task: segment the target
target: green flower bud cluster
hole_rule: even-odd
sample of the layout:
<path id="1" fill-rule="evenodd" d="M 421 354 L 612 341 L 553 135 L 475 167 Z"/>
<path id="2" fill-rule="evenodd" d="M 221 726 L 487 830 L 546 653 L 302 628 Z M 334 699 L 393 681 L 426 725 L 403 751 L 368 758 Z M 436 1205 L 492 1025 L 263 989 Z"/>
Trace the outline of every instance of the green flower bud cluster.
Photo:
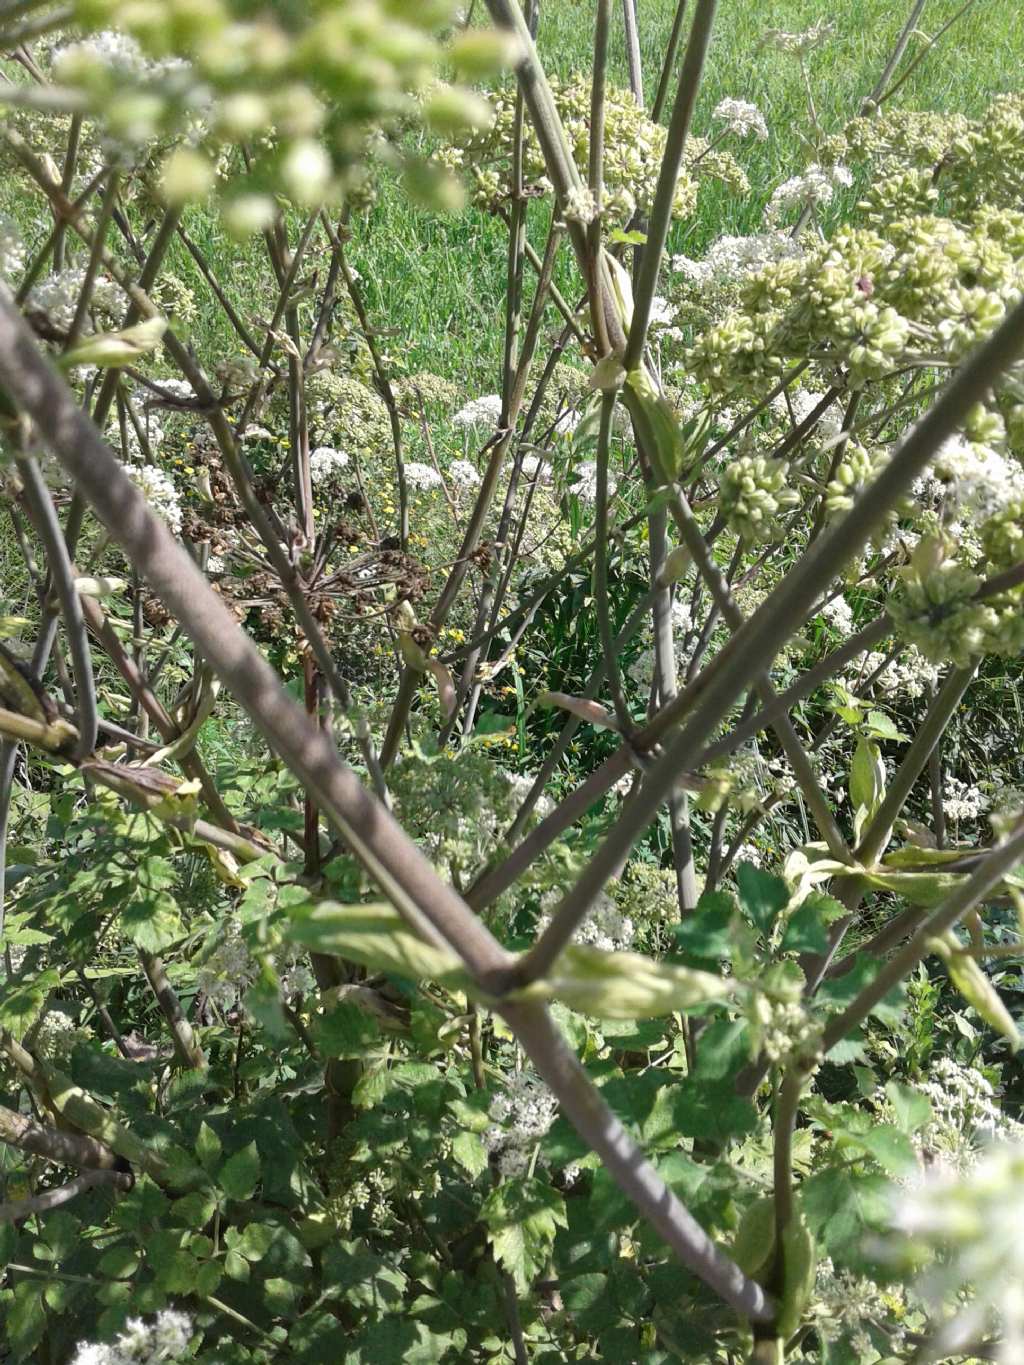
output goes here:
<path id="1" fill-rule="evenodd" d="M 1024 501 L 1016 500 L 1008 504 L 986 522 L 982 529 L 982 543 L 986 557 L 994 568 L 1008 568 L 1024 559 Z"/>
<path id="2" fill-rule="evenodd" d="M 881 176 L 892 177 L 907 169 L 914 168 L 932 173 L 958 137 L 966 135 L 972 129 L 972 122 L 963 115 L 894 109 L 880 113 L 856 118 L 846 126 L 836 157 L 842 161 L 870 161 Z"/>
<path id="3" fill-rule="evenodd" d="M 856 304 L 850 309 L 841 329 L 837 328 L 838 336 L 853 334 L 845 356 L 851 388 L 860 388 L 868 381 L 883 378 L 897 368 L 907 346 L 910 330 L 908 321 L 892 307 L 880 307 L 871 301 L 861 304 Z"/>
<path id="4" fill-rule="evenodd" d="M 366 385 L 350 374 L 323 368 L 307 380 L 307 402 L 318 437 L 335 436 L 350 448 L 374 451 L 389 447 L 392 439 L 388 412 L 383 400 Z"/>
<path id="5" fill-rule="evenodd" d="M 314 206 L 364 187 L 368 160 L 382 156 L 407 167 L 413 188 L 451 199 L 451 184 L 411 152 L 399 153 L 379 135 L 413 120 L 450 132 L 478 126 L 490 116 L 484 101 L 467 88 L 438 82 L 438 72 L 447 60 L 471 78 L 497 71 L 510 54 L 501 34 L 457 39 L 448 52 L 435 34 L 453 18 L 452 0 L 363 0 L 357 5 L 252 7 L 235 0 L 75 0 L 71 23 L 85 38 L 56 50 L 52 73 L 57 89 L 88 108 L 109 142 L 139 149 L 161 137 L 179 143 L 165 156 L 159 175 L 162 196 L 172 204 L 204 199 L 219 188 L 226 225 L 239 234 L 264 229 L 277 213 L 275 197 L 282 194 L 299 205 Z M 255 149 L 254 164 L 244 169 L 232 151 L 225 167 L 219 155 L 243 142 Z"/>
<path id="6" fill-rule="evenodd" d="M 844 448 L 843 457 L 832 480 L 826 486 L 826 510 L 830 518 L 838 517 L 851 510 L 861 493 L 876 480 L 888 461 L 888 452 L 883 449 L 870 451 L 861 444 L 850 442 Z M 894 509 L 890 514 L 890 522 L 896 521 L 897 514 Z"/>
<path id="7" fill-rule="evenodd" d="M 445 378 L 425 371 L 414 375 L 401 378 L 393 383 L 394 394 L 400 410 L 415 420 L 420 417 L 421 403 L 429 410 L 432 406 L 449 413 L 456 409 L 460 400 L 460 393 L 457 385 Z"/>
<path id="8" fill-rule="evenodd" d="M 900 574 L 901 585 L 886 604 L 899 636 L 915 646 L 931 661 L 964 667 L 988 653 L 1011 658 L 1024 650 L 1024 590 L 1017 588 L 982 601 L 975 596 L 982 582 L 977 573 L 955 559 L 945 557 L 951 543 L 932 540 L 920 542 L 910 564 Z"/>
<path id="9" fill-rule="evenodd" d="M 1024 288 L 1024 227 L 1017 213 L 984 211 L 963 224 L 929 214 L 895 219 L 883 233 L 878 226 L 844 228 L 829 242 L 801 258 L 776 262 L 742 284 L 735 307 L 701 334 L 686 354 L 687 370 L 717 394 L 750 393 L 752 379 L 766 387 L 790 361 L 813 361 L 845 370 L 845 383 L 853 389 L 884 378 L 926 354 L 953 363 L 993 332 Z"/>
<path id="10" fill-rule="evenodd" d="M 872 183 L 857 206 L 868 224 L 883 228 L 895 218 L 902 215 L 912 216 L 933 214 L 940 197 L 932 171 L 915 168 L 879 178 Z"/>
<path id="11" fill-rule="evenodd" d="M 946 212 L 957 221 L 971 216 L 980 202 L 997 211 L 1018 209 L 1024 176 L 1024 96 L 1018 93 L 997 96 L 983 116 L 973 121 L 960 115 L 896 111 L 855 119 L 847 126 L 838 155 L 847 162 L 870 162 L 873 186 L 866 197 L 868 217 L 878 214 L 882 221 L 897 214 L 917 214 L 941 197 Z"/>
<path id="12" fill-rule="evenodd" d="M 969 214 L 980 201 L 994 208 L 1019 209 L 1024 178 L 1024 95 L 1015 93 L 997 96 L 981 118 L 972 122 L 968 130 L 955 138 L 940 168 L 940 185 L 944 197 L 950 200 L 954 214 Z"/>
<path id="13" fill-rule="evenodd" d="M 824 1025 L 800 1003 L 774 1000 L 759 992 L 752 992 L 746 1011 L 752 1045 L 771 1062 L 776 1065 L 803 1064 L 818 1057 L 821 1051 Z"/>
<path id="14" fill-rule="evenodd" d="M 1009 407 L 1005 414 L 1006 436 L 1008 447 L 1017 452 L 1024 453 L 1024 403 L 1015 403 Z"/>
<path id="15" fill-rule="evenodd" d="M 635 212 L 648 213 L 653 201 L 659 167 L 666 142 L 666 129 L 649 119 L 628 90 L 608 86 L 605 101 L 604 197 L 603 211 L 607 225 L 623 227 Z M 449 170 L 467 169 L 472 173 L 475 202 L 493 208 L 506 193 L 515 133 L 515 92 L 510 87 L 492 98 L 493 122 L 489 128 L 456 139 L 436 159 Z M 740 193 L 749 191 L 748 178 L 730 153 L 710 149 L 706 139 L 688 138 L 683 169 L 677 182 L 673 210 L 675 218 L 688 218 L 695 210 L 699 180 L 716 179 Z M 589 157 L 590 79 L 578 75 L 552 82 L 554 100 L 565 129 L 569 146 L 584 179 Z M 524 148 L 524 180 L 533 193 L 550 190 L 544 159 L 532 128 L 528 124 Z M 593 211 L 584 194 L 570 211 L 585 220 Z"/>
<path id="16" fill-rule="evenodd" d="M 800 502 L 796 491 L 788 487 L 790 468 L 787 462 L 758 455 L 743 455 L 728 465 L 721 476 L 719 487 L 721 508 L 730 526 L 741 539 L 768 544 L 776 540 L 784 533 L 779 514 Z"/>

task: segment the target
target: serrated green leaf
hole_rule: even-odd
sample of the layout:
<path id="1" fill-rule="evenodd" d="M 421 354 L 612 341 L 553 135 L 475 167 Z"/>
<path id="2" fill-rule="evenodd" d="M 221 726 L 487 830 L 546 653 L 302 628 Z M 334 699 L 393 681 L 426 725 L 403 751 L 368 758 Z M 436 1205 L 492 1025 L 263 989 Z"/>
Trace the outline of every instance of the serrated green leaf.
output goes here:
<path id="1" fill-rule="evenodd" d="M 40 1016 L 50 993 L 61 982 L 57 971 L 47 970 L 30 979 L 16 980 L 5 984 L 0 993 L 0 1026 L 20 1040 Z"/>
<path id="2" fill-rule="evenodd" d="M 884 1170 L 895 1177 L 903 1177 L 917 1168 L 918 1162 L 914 1147 L 908 1136 L 895 1126 L 887 1124 L 874 1124 L 858 1137 L 859 1141 Z"/>
<path id="3" fill-rule="evenodd" d="M 733 897 L 726 892 L 705 892 L 701 896 L 693 913 L 671 928 L 678 951 L 708 961 L 729 960 L 736 945 L 736 922 L 738 907 Z"/>
<path id="4" fill-rule="evenodd" d="M 526 1293 L 532 1281 L 545 1266 L 558 1227 L 568 1226 L 563 1197 L 545 1182 L 529 1177 L 514 1177 L 493 1190 L 481 1208 L 480 1217 L 487 1231 L 496 1259 L 512 1276 L 519 1292 Z"/>
<path id="5" fill-rule="evenodd" d="M 739 890 L 740 906 L 749 919 L 765 938 L 769 936 L 776 919 L 789 902 L 791 893 L 785 881 L 747 862 L 741 862 L 736 869 L 736 879 Z"/>
<path id="6" fill-rule="evenodd" d="M 218 1174 L 218 1182 L 228 1197 L 239 1201 L 249 1199 L 256 1189 L 260 1176 L 260 1157 L 255 1142 L 251 1142 L 225 1161 Z"/>
<path id="7" fill-rule="evenodd" d="M 243 1230 L 237 1245 L 239 1252 L 249 1261 L 257 1262 L 263 1259 L 274 1242 L 278 1231 L 271 1225 L 260 1223 L 250 1223 Z"/>
<path id="8" fill-rule="evenodd" d="M 878 710 L 869 710 L 864 723 L 866 728 L 873 737 L 883 740 L 897 742 L 906 742 L 908 737 L 901 732 L 890 718 Z"/>
<path id="9" fill-rule="evenodd" d="M 140 1263 L 141 1257 L 140 1252 L 136 1248 L 125 1245 L 119 1245 L 109 1249 L 100 1257 L 97 1267 L 101 1274 L 112 1279 L 126 1279 L 132 1276 Z"/>
<path id="10" fill-rule="evenodd" d="M 933 1116 L 932 1102 L 918 1090 L 891 1079 L 885 1086 L 885 1092 L 893 1109 L 898 1125 L 905 1133 L 910 1134 L 919 1130 L 930 1122 Z"/>
<path id="11" fill-rule="evenodd" d="M 212 1173 L 216 1168 L 220 1161 L 222 1150 L 221 1140 L 215 1131 L 203 1120 L 200 1125 L 195 1142 L 195 1151 L 197 1159 L 206 1171 Z"/>
<path id="12" fill-rule="evenodd" d="M 182 938 L 185 931 L 176 903 L 170 895 L 162 891 L 132 900 L 122 911 L 120 921 L 122 929 L 134 944 L 143 951 L 155 954 L 161 952 Z"/>
<path id="13" fill-rule="evenodd" d="M 487 1169 L 488 1163 L 487 1154 L 479 1134 L 461 1130 L 452 1140 L 452 1152 L 456 1159 L 474 1178 Z"/>
<path id="14" fill-rule="evenodd" d="M 846 912 L 843 906 L 833 898 L 812 892 L 792 914 L 787 921 L 781 942 L 781 951 L 800 953 L 820 953 L 826 950 L 829 940 L 828 925 Z"/>

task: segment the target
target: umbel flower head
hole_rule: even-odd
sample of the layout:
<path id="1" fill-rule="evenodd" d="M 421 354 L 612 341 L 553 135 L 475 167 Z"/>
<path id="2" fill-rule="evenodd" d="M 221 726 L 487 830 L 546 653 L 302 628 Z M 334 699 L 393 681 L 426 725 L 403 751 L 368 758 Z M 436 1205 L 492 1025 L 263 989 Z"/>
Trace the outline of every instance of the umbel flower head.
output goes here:
<path id="1" fill-rule="evenodd" d="M 607 87 L 605 101 L 604 192 L 600 210 L 607 227 L 624 226 L 635 211 L 650 212 L 666 138 L 665 128 L 649 119 L 628 90 Z M 459 140 L 439 154 L 437 162 L 453 170 L 467 170 L 473 175 L 475 199 L 484 206 L 495 207 L 507 191 L 507 176 L 502 168 L 511 158 L 516 125 L 514 92 L 509 88 L 494 97 L 494 121 L 490 127 Z M 732 155 L 710 147 L 708 140 L 692 136 L 687 143 L 684 166 L 676 184 L 673 213 L 676 218 L 691 216 L 696 205 L 698 179 L 717 178 L 743 194 L 750 188 L 746 176 Z M 579 75 L 551 82 L 554 99 L 576 162 L 584 175 L 588 160 L 591 80 Z M 524 175 L 532 189 L 550 190 L 544 159 L 534 133 L 528 127 L 524 155 Z M 579 222 L 589 222 L 597 209 L 590 195 L 585 191 L 575 193 L 565 207 L 566 216 Z M 745 105 L 732 111 L 732 124 L 758 133 L 757 110 Z"/>
<path id="2" fill-rule="evenodd" d="M 276 195 L 284 193 L 296 204 L 312 206 L 366 191 L 368 165 L 383 158 L 404 169 L 408 190 L 440 207 L 458 197 L 458 185 L 438 166 L 429 164 L 410 150 L 398 151 L 379 134 L 413 119 L 445 133 L 479 128 L 490 114 L 484 101 L 467 88 L 438 80 L 441 65 L 453 65 L 460 76 L 475 79 L 498 70 L 512 55 L 502 35 L 470 34 L 444 49 L 435 34 L 451 17 L 455 6 L 361 0 L 361 4 L 246 7 L 219 0 L 188 4 L 113 5 L 107 0 L 74 0 L 68 17 L 79 37 L 53 49 L 51 73 L 58 96 L 86 107 L 108 152 L 127 159 L 161 138 L 163 153 L 158 188 L 167 203 L 184 203 L 219 194 L 227 227 L 240 236 L 267 227 L 277 213 Z M 254 192 L 231 154 L 241 142 L 254 148 Z M 114 18 L 117 31 L 96 30 Z"/>
<path id="3" fill-rule="evenodd" d="M 757 455 L 744 455 L 729 464 L 721 477 L 720 486 L 721 506 L 733 530 L 743 539 L 756 542 L 772 542 L 782 533 L 778 515 L 786 508 L 794 506 L 799 500 L 798 494 L 787 486 L 790 466 L 784 461 Z"/>
<path id="4" fill-rule="evenodd" d="M 165 1310 L 158 1313 L 151 1324 L 139 1319 L 128 1319 L 124 1329 L 111 1344 L 80 1343 L 70 1365 L 152 1365 L 184 1359 L 192 1332 L 191 1320 L 187 1315 L 173 1310 Z"/>
<path id="5" fill-rule="evenodd" d="M 917 1291 L 939 1323 L 924 1359 L 940 1361 L 964 1349 L 967 1344 L 993 1331 L 999 1336 L 998 1360 L 1004 1365 L 1018 1365 L 1024 1357 L 1024 1241 L 1019 1233 L 1024 1212 L 1024 1143 L 1020 1141 L 993 1144 L 965 1175 L 948 1166 L 935 1165 L 915 1184 L 901 1191 L 894 1202 L 892 1223 L 897 1238 L 884 1249 L 890 1258 L 921 1267 L 916 1283 Z"/>

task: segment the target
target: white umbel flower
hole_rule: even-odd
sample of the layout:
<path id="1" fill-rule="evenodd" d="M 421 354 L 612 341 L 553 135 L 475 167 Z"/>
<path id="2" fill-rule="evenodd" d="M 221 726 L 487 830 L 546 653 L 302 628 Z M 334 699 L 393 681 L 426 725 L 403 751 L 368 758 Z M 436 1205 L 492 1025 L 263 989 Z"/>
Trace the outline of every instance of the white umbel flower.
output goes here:
<path id="1" fill-rule="evenodd" d="M 449 475 L 452 482 L 459 490 L 470 490 L 479 486 L 481 479 L 476 469 L 468 460 L 460 459 L 452 462 L 449 471 Z"/>
<path id="2" fill-rule="evenodd" d="M 25 264 L 25 246 L 17 226 L 9 219 L 0 214 L 0 276 L 11 279 L 20 274 Z"/>
<path id="3" fill-rule="evenodd" d="M 839 165 L 823 167 L 814 162 L 800 175 L 792 177 L 776 188 L 768 204 L 767 215 L 769 221 L 774 222 L 786 211 L 795 207 L 802 209 L 827 204 L 833 197 L 837 186 L 848 187 L 853 183 L 852 175 L 846 167 Z"/>
<path id="4" fill-rule="evenodd" d="M 129 476 L 139 489 L 152 510 L 163 520 L 175 535 L 180 535 L 182 527 L 182 511 L 178 492 L 172 480 L 164 471 L 149 465 L 124 466 Z"/>
<path id="5" fill-rule="evenodd" d="M 319 485 L 329 482 L 349 464 L 349 456 L 345 453 L 332 447 L 320 446 L 313 450 L 310 456 L 310 472 L 313 483 Z"/>
<path id="6" fill-rule="evenodd" d="M 803 248 L 786 231 L 774 230 L 768 232 L 744 236 L 724 235 L 711 244 L 704 258 L 698 262 L 681 254 L 671 259 L 671 269 L 698 285 L 722 286 L 735 283 L 781 260 L 798 259 L 804 254 Z"/>
<path id="7" fill-rule="evenodd" d="M 155 1365 L 183 1359 L 193 1331 L 191 1320 L 186 1314 L 172 1310 L 162 1310 L 151 1324 L 137 1318 L 127 1320 L 124 1329 L 112 1344 L 80 1343 L 69 1365 Z"/>
<path id="8" fill-rule="evenodd" d="M 752 134 L 759 140 L 767 139 L 768 129 L 764 118 L 757 106 L 747 101 L 727 98 L 719 102 L 712 114 L 712 118 L 726 125 L 728 131 L 741 138 L 746 138 Z"/>
<path id="9" fill-rule="evenodd" d="M 407 462 L 404 468 L 406 481 L 410 488 L 419 491 L 429 491 L 438 489 L 442 487 L 442 480 L 436 469 L 431 466 L 421 462 Z"/>
<path id="10" fill-rule="evenodd" d="M 467 402 L 454 416 L 452 420 L 454 425 L 462 428 L 481 427 L 495 427 L 499 421 L 501 413 L 501 399 L 499 395 L 487 395 Z"/>

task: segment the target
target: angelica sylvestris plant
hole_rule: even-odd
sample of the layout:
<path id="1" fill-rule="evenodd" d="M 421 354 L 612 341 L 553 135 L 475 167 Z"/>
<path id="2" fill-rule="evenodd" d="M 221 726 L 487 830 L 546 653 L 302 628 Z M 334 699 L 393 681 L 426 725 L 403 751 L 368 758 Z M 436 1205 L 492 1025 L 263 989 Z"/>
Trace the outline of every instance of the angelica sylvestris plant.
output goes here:
<path id="1" fill-rule="evenodd" d="M 1018 1049 L 1024 816 L 1019 714 L 1024 605 L 1024 95 L 1004 90 L 983 111 L 918 112 L 895 99 L 951 25 L 923 33 L 918 0 L 840 116 L 821 109 L 818 65 L 840 37 L 831 23 L 767 32 L 749 60 L 797 72 L 807 125 L 785 137 L 750 89 L 713 95 L 715 0 L 679 6 L 657 62 L 634 4 L 596 0 L 570 76 L 546 48 L 545 9 L 489 0 L 486 15 L 441 4 L 21 0 L 0 7 L 3 182 L 0 227 L 0 1098 L 3 1357 L 16 1362 L 820 1361 L 1016 1360 L 1022 1334 L 1013 1187 L 1020 1174 Z M 471 374 L 450 358 L 438 243 L 469 239 L 504 284 L 487 296 Z M 374 271 L 386 234 L 436 275 L 436 317 L 392 305 L 412 284 Z"/>

